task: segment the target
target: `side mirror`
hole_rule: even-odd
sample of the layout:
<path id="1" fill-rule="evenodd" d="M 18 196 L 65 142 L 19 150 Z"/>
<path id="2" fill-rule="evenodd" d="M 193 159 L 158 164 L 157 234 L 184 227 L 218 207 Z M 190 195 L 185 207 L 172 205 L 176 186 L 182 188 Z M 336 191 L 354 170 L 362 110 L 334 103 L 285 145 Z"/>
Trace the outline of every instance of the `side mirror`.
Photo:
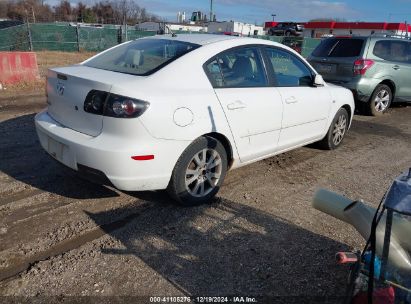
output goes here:
<path id="1" fill-rule="evenodd" d="M 316 75 L 315 76 L 313 84 L 316 87 L 320 87 L 325 85 L 325 82 L 322 76 L 318 74 Z"/>

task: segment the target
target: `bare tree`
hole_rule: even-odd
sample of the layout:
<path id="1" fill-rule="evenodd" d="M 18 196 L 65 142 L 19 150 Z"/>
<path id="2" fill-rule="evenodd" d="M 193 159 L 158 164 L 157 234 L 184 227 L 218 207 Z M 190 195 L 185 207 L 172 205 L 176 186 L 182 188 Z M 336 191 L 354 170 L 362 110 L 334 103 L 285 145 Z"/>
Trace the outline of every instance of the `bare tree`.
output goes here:
<path id="1" fill-rule="evenodd" d="M 44 4 L 44 0 L 0 0 L 0 18 L 9 18 L 15 20 L 34 22 L 66 21 L 70 22 L 75 21 L 80 21 L 92 23 L 98 22 L 108 24 L 108 23 L 133 25 L 139 22 L 150 21 L 161 21 L 159 17 L 150 13 L 144 8 L 139 6 L 135 0 L 105 0 L 95 3 L 91 8 L 80 1 L 75 7 L 67 0 L 61 0 L 57 5 L 52 8 L 48 5 Z"/>
<path id="2" fill-rule="evenodd" d="M 56 21 L 74 21 L 73 10 L 69 1 L 65 0 L 61 0 L 59 5 L 55 6 L 54 8 Z"/>

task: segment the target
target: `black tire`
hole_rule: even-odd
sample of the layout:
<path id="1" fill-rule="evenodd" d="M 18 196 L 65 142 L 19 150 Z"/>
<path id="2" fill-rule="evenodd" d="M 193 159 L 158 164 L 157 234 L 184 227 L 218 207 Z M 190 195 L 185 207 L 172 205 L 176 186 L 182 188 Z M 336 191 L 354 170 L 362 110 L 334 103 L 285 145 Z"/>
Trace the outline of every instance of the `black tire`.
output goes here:
<path id="1" fill-rule="evenodd" d="M 392 91 L 390 87 L 384 84 L 379 84 L 376 88 L 371 96 L 370 100 L 368 104 L 368 114 L 372 115 L 373 116 L 381 116 L 385 113 L 386 113 L 389 108 L 391 105 L 393 97 Z M 378 100 L 379 98 L 381 101 L 380 103 Z M 382 100 L 387 99 L 386 102 Z"/>
<path id="2" fill-rule="evenodd" d="M 332 150 L 338 148 L 341 144 L 348 129 L 349 123 L 349 116 L 346 109 L 340 108 L 336 114 L 333 120 L 325 137 L 318 143 L 321 148 L 328 150 Z M 341 125 L 344 124 L 344 126 Z"/>
<path id="3" fill-rule="evenodd" d="M 182 153 L 173 170 L 171 179 L 168 186 L 167 191 L 173 199 L 182 205 L 187 206 L 196 206 L 210 201 L 217 193 L 224 180 L 227 170 L 227 154 L 223 145 L 217 140 L 211 137 L 205 136 L 197 139 Z M 203 151 L 207 151 L 203 160 Z M 190 172 L 196 172 L 196 174 L 188 173 Z M 213 161 L 209 165 L 208 161 Z M 196 162 L 201 162 L 201 165 Z M 195 158 L 197 155 L 197 161 Z"/>

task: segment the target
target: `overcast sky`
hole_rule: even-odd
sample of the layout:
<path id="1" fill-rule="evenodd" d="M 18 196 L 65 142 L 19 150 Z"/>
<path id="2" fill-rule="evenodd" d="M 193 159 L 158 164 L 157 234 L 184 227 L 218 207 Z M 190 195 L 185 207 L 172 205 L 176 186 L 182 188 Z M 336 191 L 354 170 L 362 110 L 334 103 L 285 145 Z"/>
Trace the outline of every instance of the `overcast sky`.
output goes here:
<path id="1" fill-rule="evenodd" d="M 344 1 L 322 0 L 214 0 L 214 10 L 218 20 L 234 20 L 255 23 L 253 22 L 261 23 L 272 19 L 271 15 L 276 13 L 275 19 L 279 21 L 295 20 L 300 21 L 305 21 L 315 18 L 343 18 L 349 21 L 381 21 L 402 22 L 406 20 L 411 23 L 411 0 L 350 0 Z M 135 0 L 139 5 L 146 8 L 150 12 L 165 18 L 170 21 L 175 21 L 176 17 L 178 11 L 185 11 L 187 15 L 191 16 L 191 12 L 199 10 L 209 15 L 210 0 Z M 45 2 L 51 5 L 55 5 L 60 0 L 46 0 Z M 82 2 L 88 5 L 92 5 L 96 0 L 83 0 Z M 71 3 L 75 4 L 81 0 L 74 0 Z"/>

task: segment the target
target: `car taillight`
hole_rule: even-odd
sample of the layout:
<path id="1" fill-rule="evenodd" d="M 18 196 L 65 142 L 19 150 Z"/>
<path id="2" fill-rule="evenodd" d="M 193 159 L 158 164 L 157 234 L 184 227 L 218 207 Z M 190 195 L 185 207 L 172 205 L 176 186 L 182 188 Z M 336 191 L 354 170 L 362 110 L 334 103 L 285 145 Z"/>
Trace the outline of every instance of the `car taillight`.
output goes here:
<path id="1" fill-rule="evenodd" d="M 101 91 L 95 90 L 91 90 L 88 94 L 84 103 L 84 111 L 90 113 L 103 115 L 104 112 L 104 108 L 108 94 L 109 93 Z"/>
<path id="2" fill-rule="evenodd" d="M 354 62 L 354 67 L 353 69 L 354 75 L 364 75 L 369 68 L 374 64 L 374 62 L 373 60 L 365 59 L 359 59 Z"/>
<path id="3" fill-rule="evenodd" d="M 102 91 L 92 90 L 88 94 L 84 103 L 84 111 L 89 113 L 119 118 L 133 118 L 137 117 L 141 115 L 148 109 L 149 103 L 144 101 L 123 96 L 115 94 L 111 94 Z"/>
<path id="4" fill-rule="evenodd" d="M 147 110 L 149 103 L 144 101 L 127 97 L 114 94 L 110 94 L 107 103 L 104 115 L 112 117 L 129 118 L 134 118 L 139 116 L 143 114 Z"/>

